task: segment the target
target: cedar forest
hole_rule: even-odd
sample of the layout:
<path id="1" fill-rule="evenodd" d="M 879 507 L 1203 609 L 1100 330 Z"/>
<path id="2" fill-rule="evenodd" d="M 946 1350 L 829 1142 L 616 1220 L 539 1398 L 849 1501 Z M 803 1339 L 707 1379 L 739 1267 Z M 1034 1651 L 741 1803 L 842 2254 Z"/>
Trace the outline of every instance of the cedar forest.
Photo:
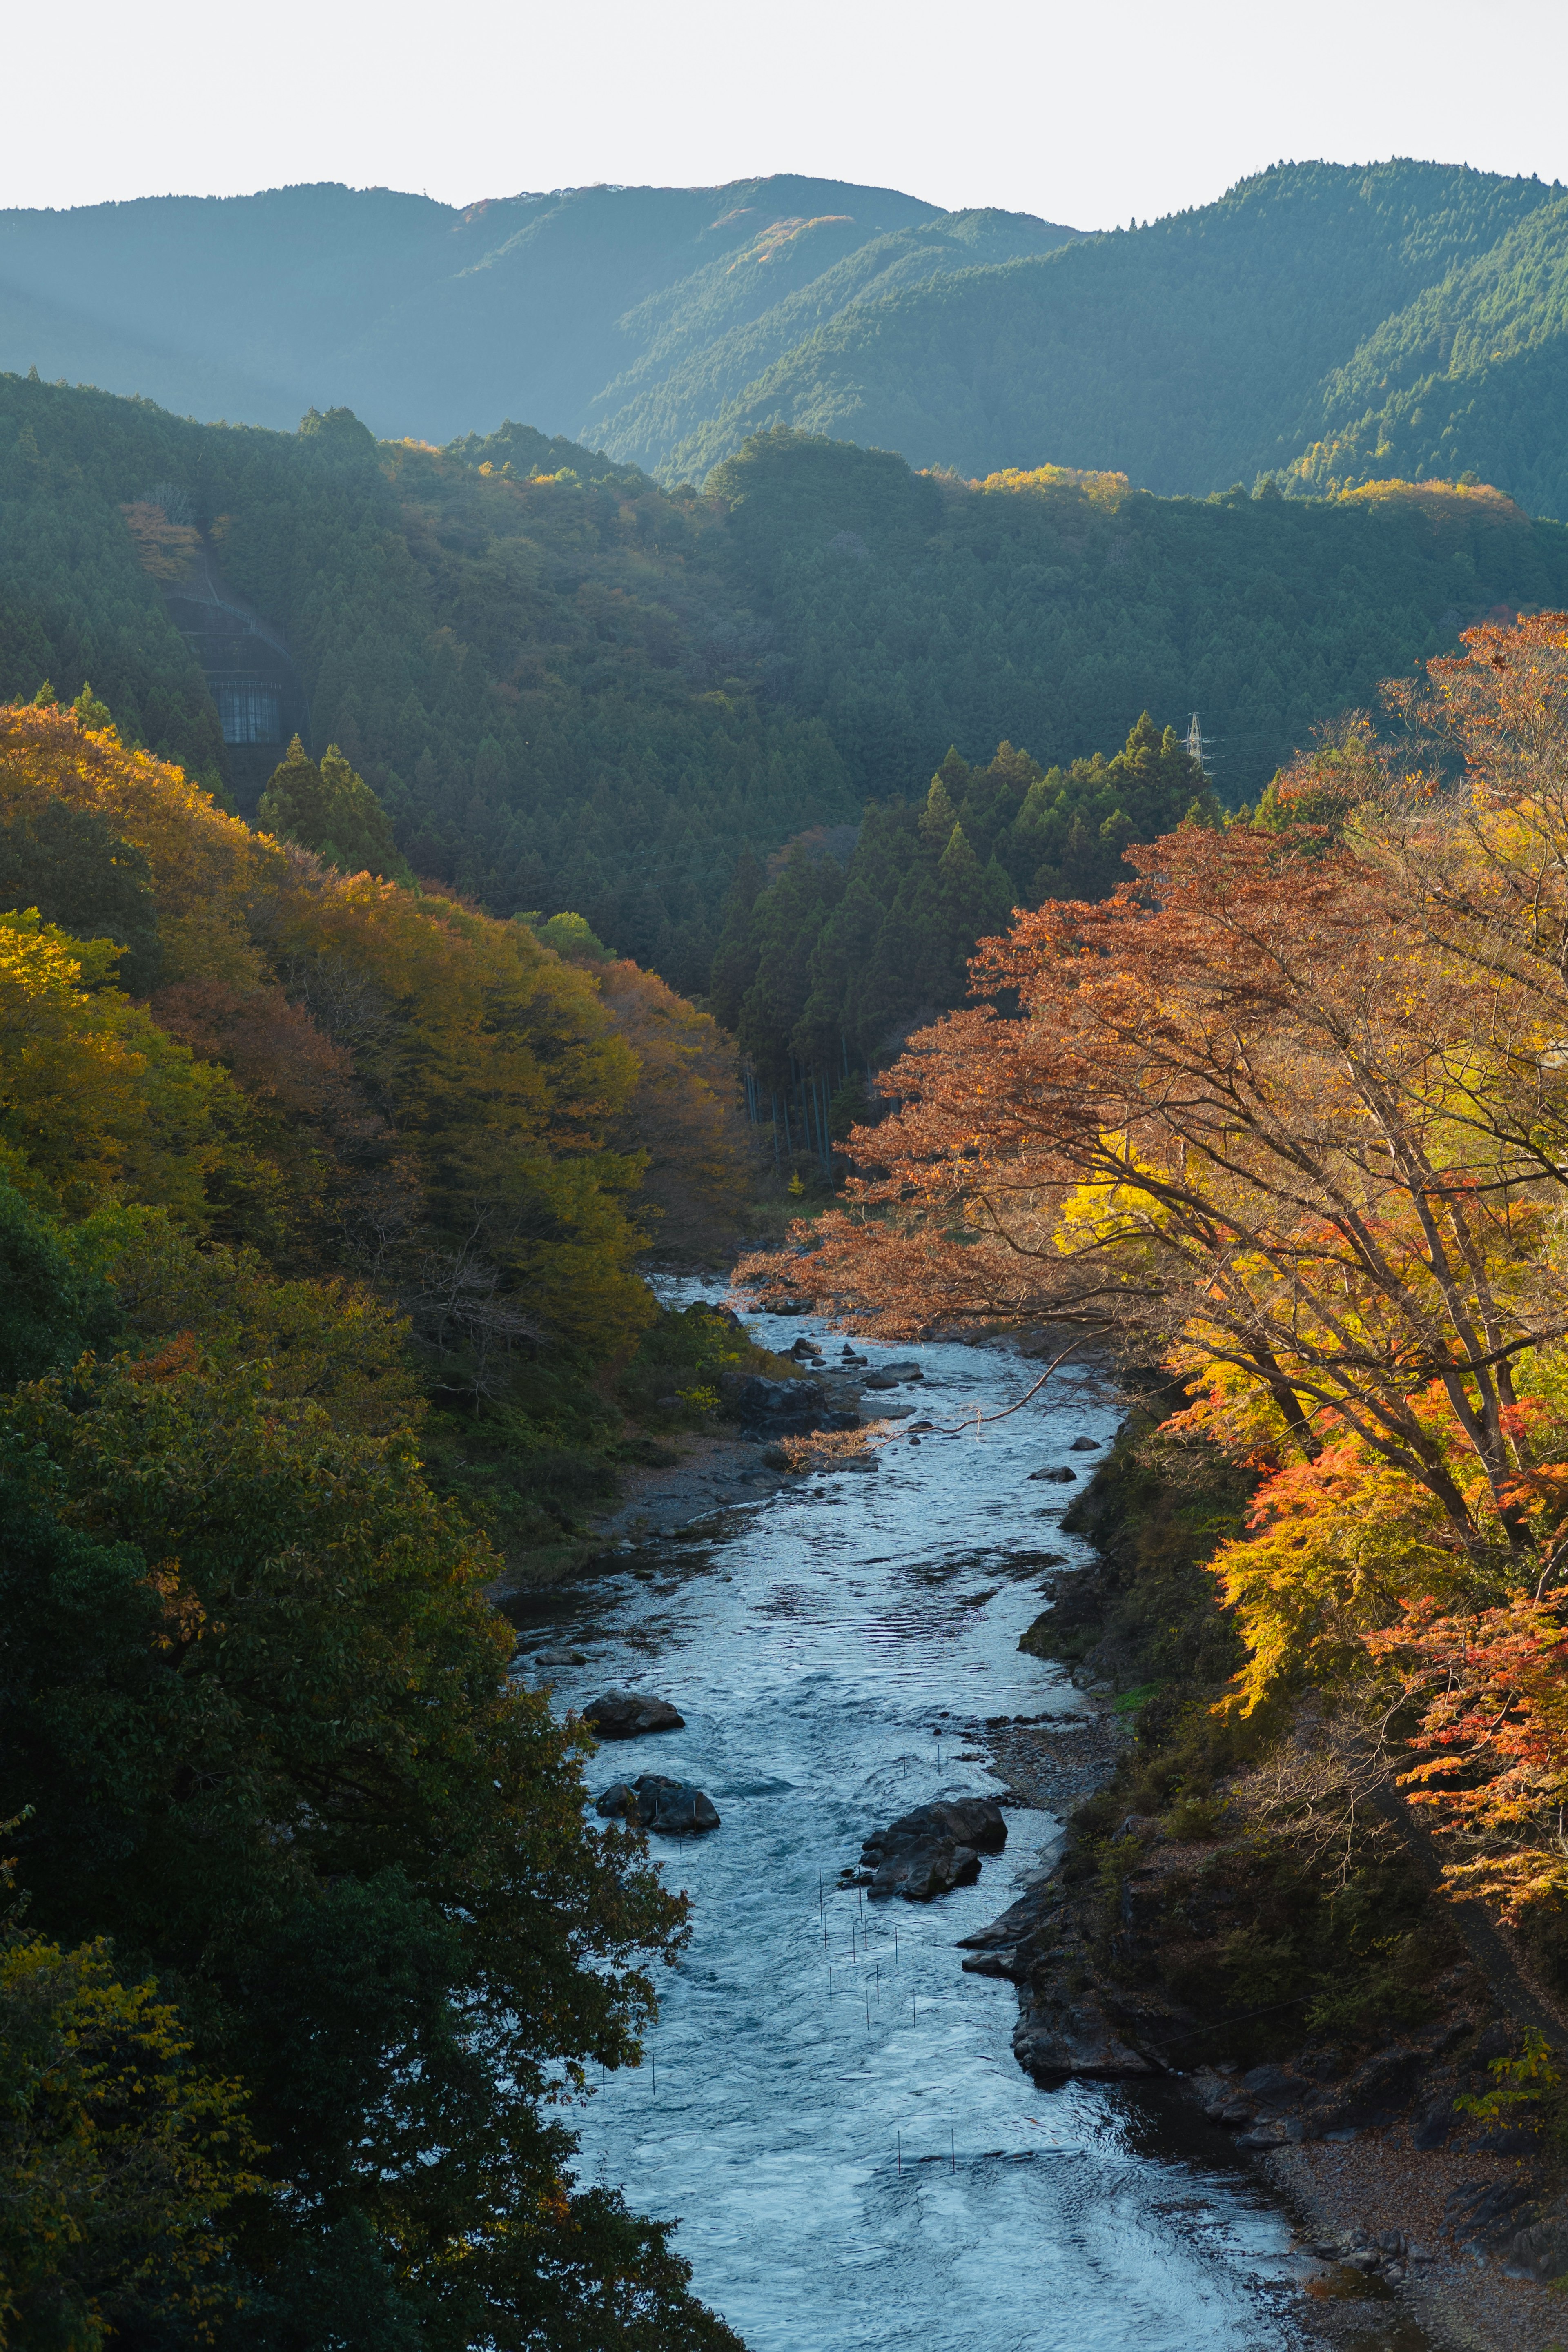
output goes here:
<path id="1" fill-rule="evenodd" d="M 695 2296 L 670 2230 L 576 2173 L 568 2105 L 597 2072 L 634 2064 L 688 1919 L 637 1830 L 585 1817 L 589 1732 L 507 1672 L 514 1636 L 495 1596 L 583 1562 L 623 1476 L 714 1425 L 721 1374 L 784 1370 L 724 1313 L 656 1302 L 650 1265 L 719 1265 L 882 1337 L 1068 1329 L 1143 1386 L 1103 1492 L 1193 1505 L 1122 1613 L 1140 1730 L 1110 1811 L 1083 1815 L 1107 1886 L 1131 1864 L 1114 1816 L 1162 1811 L 1202 1839 L 1302 1720 L 1335 1726 L 1336 1757 L 1377 1752 L 1438 1830 L 1448 1891 L 1485 1898 L 1568 1983 L 1568 1272 L 1562 1244 L 1568 1164 L 1568 530 L 1481 479 L 1331 478 L 1327 441 L 1294 480 L 1161 499 L 1116 473 L 1047 464 L 968 478 L 762 419 L 694 487 L 513 423 L 436 447 L 312 409 L 297 433 L 194 423 L 138 399 L 0 376 L 0 2345 L 250 2352 L 682 2352 L 739 2341 Z M 295 667 L 301 724 L 286 747 L 229 744 L 179 604 L 195 581 L 264 618 Z M 1321 2007 L 1358 1927 L 1290 1799 L 1247 1849 L 1297 1906 L 1269 1966 Z M 1430 1937 L 1380 1942 L 1382 2000 L 1418 2005 Z M 1247 1956 L 1194 2003 L 1247 1996 Z M 1076 1657 L 1068 1612 L 1038 1642 Z"/>

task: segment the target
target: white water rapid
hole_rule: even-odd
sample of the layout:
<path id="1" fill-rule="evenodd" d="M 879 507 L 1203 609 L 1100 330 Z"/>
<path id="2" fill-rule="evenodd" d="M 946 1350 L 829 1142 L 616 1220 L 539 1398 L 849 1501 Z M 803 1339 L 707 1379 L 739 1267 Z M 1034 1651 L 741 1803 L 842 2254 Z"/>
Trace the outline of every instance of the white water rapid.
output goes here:
<path id="1" fill-rule="evenodd" d="M 670 1882 L 690 1891 L 695 1928 L 638 2072 L 616 2075 L 577 2112 L 583 2174 L 622 2187 L 634 2209 L 681 2219 L 677 2238 L 700 2293 L 757 2352 L 1259 2352 L 1295 2340 L 1282 2305 L 1303 2269 L 1286 2222 L 1221 2138 L 1158 2089 L 1080 2084 L 1038 2088 L 1012 2059 L 1017 1998 L 1011 1983 L 962 1974 L 956 1939 L 998 1915 L 1052 1847 L 1058 1824 L 1030 1810 L 1009 1811 L 1006 1852 L 985 1860 L 980 1883 L 930 1905 L 868 1904 L 837 1884 L 867 1832 L 931 1796 L 998 1790 L 957 1732 L 966 1717 L 1080 1712 L 1082 1700 L 1059 1670 L 1017 1651 L 1017 1636 L 1042 1606 L 1040 1552 L 1087 1556 L 1058 1523 L 1077 1487 L 1028 1483 L 1040 1465 L 1094 1466 L 1071 1440 L 1111 1436 L 1116 1407 L 1092 1371 L 1068 1369 L 1033 1405 L 980 1434 L 891 1444 L 876 1474 L 815 1478 L 728 1517 L 720 1537 L 642 1547 L 616 1570 L 545 1597 L 526 1621 L 525 1645 L 574 1642 L 591 1662 L 549 1674 L 563 1709 L 618 1683 L 675 1701 L 685 1730 L 604 1748 L 590 1769 L 594 1790 L 647 1769 L 694 1780 L 714 1799 L 723 1825 L 700 1841 L 653 1839 Z M 1036 1369 L 1003 1350 L 940 1344 L 918 1349 L 927 1382 L 896 1399 L 942 1423 L 1012 1402 Z M 756 1335 L 783 1349 L 806 1326 L 757 1316 Z"/>

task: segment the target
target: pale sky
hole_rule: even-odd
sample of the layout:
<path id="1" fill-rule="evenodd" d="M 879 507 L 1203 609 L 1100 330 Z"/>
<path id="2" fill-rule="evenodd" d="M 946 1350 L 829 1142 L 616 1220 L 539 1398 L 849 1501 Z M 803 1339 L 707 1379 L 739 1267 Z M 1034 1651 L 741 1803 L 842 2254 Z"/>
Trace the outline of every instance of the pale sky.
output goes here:
<path id="1" fill-rule="evenodd" d="M 1094 229 L 1211 201 L 1239 178 L 1281 159 L 1361 162 L 1404 154 L 1568 180 L 1568 0 L 1194 0 L 1186 6 L 1131 0 L 1019 5 L 1013 0 L 788 0 L 779 7 L 716 0 L 601 0 L 594 6 L 477 0 L 463 7 L 283 0 L 242 9 L 209 0 L 61 0 L 5 14 L 6 130 L 0 150 L 0 205 L 63 207 L 155 193 L 233 194 L 316 179 L 419 190 L 450 203 L 599 182 L 703 185 L 782 170 L 893 186 L 952 208 L 992 205 Z"/>

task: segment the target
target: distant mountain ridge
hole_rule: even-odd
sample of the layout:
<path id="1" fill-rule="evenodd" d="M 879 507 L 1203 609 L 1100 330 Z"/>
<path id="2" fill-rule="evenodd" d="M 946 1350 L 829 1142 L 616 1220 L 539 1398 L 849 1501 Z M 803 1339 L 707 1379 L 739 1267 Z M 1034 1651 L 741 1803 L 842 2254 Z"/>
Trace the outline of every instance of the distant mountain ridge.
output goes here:
<path id="1" fill-rule="evenodd" d="M 710 189 L 590 188 L 482 202 L 461 211 L 416 195 L 323 184 L 237 198 L 160 197 L 62 212 L 0 211 L 0 367 L 147 396 L 176 411 L 291 429 L 305 407 L 351 406 L 379 436 L 448 440 L 525 415 L 552 431 L 617 441 L 617 452 L 648 464 L 849 300 L 972 266 L 1047 252 L 1079 233 L 1022 215 L 952 213 L 898 192 L 784 173 Z M 690 388 L 660 400 L 656 387 L 685 370 Z"/>
<path id="2" fill-rule="evenodd" d="M 1560 395 L 1568 350 L 1568 194 L 1558 185 L 1398 161 L 1363 170 L 1323 164 L 1282 165 L 1241 184 L 1219 202 L 1143 227 L 1077 241 L 1050 255 L 986 267 L 847 306 L 668 453 L 664 468 L 700 476 L 752 433 L 781 425 L 900 450 L 913 466 L 947 465 L 970 477 L 1042 461 L 1119 471 L 1162 495 L 1201 495 L 1274 471 L 1298 488 L 1342 488 L 1369 478 L 1481 476 L 1540 513 L 1568 515 L 1568 446 Z"/>
<path id="3" fill-rule="evenodd" d="M 898 191 L 783 173 L 710 189 L 595 187 L 448 207 L 412 194 L 321 184 L 235 199 L 160 198 L 62 213 L 0 213 L 0 367 L 147 395 L 175 410 L 289 428 L 305 408 L 351 407 L 380 436 L 448 444 L 520 418 L 672 483 L 700 480 L 755 433 L 783 426 L 900 452 L 911 465 L 977 477 L 1047 463 L 1121 473 L 1160 495 L 1202 495 L 1272 475 L 1288 492 L 1318 494 L 1388 478 L 1491 481 L 1534 513 L 1568 519 L 1568 193 L 1561 184 L 1401 159 L 1370 166 L 1282 163 L 1240 183 L 1218 201 L 1137 229 L 1089 236 L 1022 214 L 948 211 Z"/>

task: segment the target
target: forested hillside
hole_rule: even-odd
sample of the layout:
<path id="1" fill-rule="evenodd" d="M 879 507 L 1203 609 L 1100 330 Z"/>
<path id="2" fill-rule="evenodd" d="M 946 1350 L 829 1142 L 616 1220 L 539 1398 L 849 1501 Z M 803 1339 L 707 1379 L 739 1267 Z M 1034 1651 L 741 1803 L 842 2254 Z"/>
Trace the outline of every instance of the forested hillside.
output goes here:
<path id="1" fill-rule="evenodd" d="M 698 476 L 750 434 L 778 423 L 900 450 L 916 466 L 947 465 L 973 475 L 1042 462 L 1123 470 L 1141 487 L 1200 495 L 1295 463 L 1326 435 L 1361 430 L 1321 471 L 1342 480 L 1478 472 L 1535 510 L 1568 516 L 1568 462 L 1562 457 L 1553 355 L 1562 349 L 1562 289 L 1568 268 L 1568 201 L 1559 186 L 1400 161 L 1363 170 L 1322 164 L 1281 165 L 1239 185 L 1218 203 L 1058 251 L 859 303 L 816 331 L 668 455 L 667 467 Z M 1386 401 L 1396 433 L 1375 429 Z"/>
<path id="2" fill-rule="evenodd" d="M 696 425 L 792 345 L 858 296 L 1053 248 L 1077 233 L 1023 215 L 953 214 L 899 192 L 784 173 L 707 189 L 591 187 L 448 207 L 416 194 L 323 184 L 227 199 L 169 196 L 55 212 L 0 212 L 0 366 L 152 397 L 184 414 L 289 427 L 307 406 L 351 405 L 380 434 L 446 439 L 521 415 L 576 435 L 617 417 L 617 447 L 646 460 Z"/>
<path id="3" fill-rule="evenodd" d="M 847 1130 L 848 1109 L 863 1103 L 862 1078 L 911 1024 L 964 1002 L 976 940 L 1006 929 L 1014 908 L 1055 897 L 1107 897 L 1126 876 L 1121 853 L 1130 844 L 1162 835 L 1189 816 L 1215 824 L 1221 812 L 1201 767 L 1170 729 L 1161 737 L 1145 713 L 1112 759 L 1098 755 L 1047 772 L 1007 742 L 981 768 L 949 751 L 921 804 L 871 805 L 843 864 L 810 838 L 795 846 L 772 883 L 748 860 L 732 888 L 710 985 L 713 1013 L 737 1038 L 756 1087 L 786 1098 L 796 1071 L 824 1073 L 832 1097 L 843 1083 L 845 1105 L 826 1122 L 832 1135 Z"/>
<path id="4" fill-rule="evenodd" d="M 757 1355 L 716 1317 L 660 1313 L 634 1267 L 665 1210 L 721 1217 L 736 1180 L 731 1076 L 710 1022 L 572 931 L 565 958 L 531 929 L 332 865 L 227 816 L 179 771 L 121 744 L 104 709 L 0 709 L 0 2337 L 18 2346 L 413 2347 L 691 2352 L 736 2341 L 690 2299 L 665 2230 L 575 2178 L 559 2091 L 636 2060 L 655 1998 L 648 1963 L 679 1948 L 686 1906 L 651 1871 L 642 1839 L 584 1820 L 584 1733 L 507 1675 L 514 1636 L 485 1594 L 511 1555 L 555 1537 L 629 1455 L 627 1402 Z M 296 821 L 311 818 L 302 756 L 278 790 Z M 331 817 L 369 798 L 328 762 Z"/>
<path id="5" fill-rule="evenodd" d="M 1568 464 L 1561 425 L 1568 387 L 1568 220 L 1562 199 L 1529 211 L 1495 246 L 1476 256 L 1462 255 L 1408 307 L 1387 319 L 1321 389 L 1320 438 L 1290 468 L 1290 485 L 1319 493 L 1380 474 L 1458 476 L 1477 469 L 1504 487 L 1531 512 L 1568 516 Z"/>
<path id="6" fill-rule="evenodd" d="M 350 406 L 379 434 L 449 440 L 521 416 L 658 475 L 697 482 L 753 434 L 780 425 L 900 451 L 912 464 L 978 476 L 1047 463 L 1125 473 L 1136 487 L 1199 496 L 1275 471 L 1293 488 L 1479 475 L 1535 512 L 1568 518 L 1568 460 L 1561 454 L 1568 206 L 1561 185 L 1402 159 L 1367 167 L 1276 164 L 1212 203 L 1141 227 L 1090 236 L 1020 214 L 950 213 L 900 193 L 781 174 L 710 190 L 594 188 L 448 208 L 409 195 L 323 184 L 226 201 L 167 198 L 57 214 L 0 214 L 0 366 L 153 397 L 180 411 L 288 427 L 306 407 Z"/>
<path id="7" fill-rule="evenodd" d="M 313 749 L 335 742 L 386 803 L 410 863 L 506 913 L 582 910 L 602 938 L 691 986 L 705 974 L 716 911 L 743 838 L 773 841 L 855 814 L 855 790 L 823 727 L 766 690 L 772 634 L 725 562 L 725 512 L 717 503 L 669 498 L 644 478 L 520 431 L 447 457 L 413 444 L 381 447 L 347 413 L 310 419 L 300 436 L 198 426 L 142 404 L 0 378 L 0 692 L 30 696 L 45 678 L 68 697 L 88 678 L 124 726 L 155 750 L 217 782 L 223 756 L 197 666 L 173 625 L 121 508 L 171 481 L 188 493 L 226 577 L 284 631 L 306 681 Z"/>
<path id="8" fill-rule="evenodd" d="M 309 416 L 298 434 L 197 425 L 153 405 L 0 376 L 0 693 L 28 698 L 46 682 L 68 700 L 89 681 L 129 737 L 218 785 L 228 763 L 199 666 L 163 603 L 186 543 L 199 539 L 222 576 L 286 636 L 302 677 L 314 753 L 334 743 L 384 803 L 409 866 L 499 912 L 575 910 L 614 948 L 687 991 L 705 989 L 724 899 L 745 846 L 764 858 L 801 832 L 857 822 L 866 802 L 919 801 L 949 747 L 982 763 L 1006 740 L 1047 768 L 1116 748 L 1144 709 L 1161 730 L 1199 710 L 1220 797 L 1252 800 L 1310 730 L 1490 610 L 1568 602 L 1568 534 L 1487 491 L 1387 486 L 1320 502 L 1229 493 L 1205 501 L 1160 500 L 1109 478 L 1047 467 L 974 483 L 912 472 L 899 457 L 783 433 L 760 437 L 697 491 L 665 492 L 642 473 L 521 425 L 438 450 L 374 438 L 346 413 Z M 157 498 L 184 501 L 195 522 L 168 523 Z"/>

